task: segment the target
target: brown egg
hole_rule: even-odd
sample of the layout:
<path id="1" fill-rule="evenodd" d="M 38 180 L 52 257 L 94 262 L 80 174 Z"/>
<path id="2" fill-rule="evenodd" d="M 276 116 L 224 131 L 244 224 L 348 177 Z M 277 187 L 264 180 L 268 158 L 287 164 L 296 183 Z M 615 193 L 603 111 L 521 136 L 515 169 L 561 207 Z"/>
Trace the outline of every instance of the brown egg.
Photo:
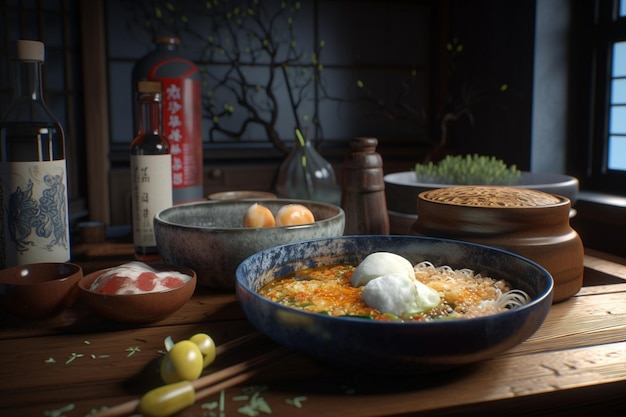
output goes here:
<path id="1" fill-rule="evenodd" d="M 272 213 L 268 208 L 257 203 L 256 203 L 249 207 L 243 219 L 243 226 L 246 227 L 251 228 L 274 227 L 276 222 Z"/>
<path id="2" fill-rule="evenodd" d="M 315 222 L 314 216 L 310 210 L 304 206 L 299 204 L 288 204 L 281 207 L 278 211 L 276 217 L 276 226 L 287 226 L 307 224 Z"/>

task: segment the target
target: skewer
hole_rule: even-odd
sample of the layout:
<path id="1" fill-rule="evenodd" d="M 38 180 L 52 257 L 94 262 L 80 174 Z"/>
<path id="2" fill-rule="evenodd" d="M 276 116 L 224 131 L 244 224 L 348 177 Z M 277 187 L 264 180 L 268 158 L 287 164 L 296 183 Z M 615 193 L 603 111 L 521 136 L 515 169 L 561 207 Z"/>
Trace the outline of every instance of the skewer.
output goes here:
<path id="1" fill-rule="evenodd" d="M 244 382 L 258 373 L 266 366 L 270 364 L 272 360 L 286 357 L 287 349 L 281 347 L 248 360 L 231 366 L 199 378 L 191 383 L 195 393 L 195 401 Z M 92 415 L 92 417 L 120 417 L 132 415 L 136 412 L 141 399 L 137 398 L 100 411 Z M 233 340 L 223 345 L 221 351 L 222 353 L 226 351 L 250 340 L 259 335 L 258 333 L 254 333 Z"/>

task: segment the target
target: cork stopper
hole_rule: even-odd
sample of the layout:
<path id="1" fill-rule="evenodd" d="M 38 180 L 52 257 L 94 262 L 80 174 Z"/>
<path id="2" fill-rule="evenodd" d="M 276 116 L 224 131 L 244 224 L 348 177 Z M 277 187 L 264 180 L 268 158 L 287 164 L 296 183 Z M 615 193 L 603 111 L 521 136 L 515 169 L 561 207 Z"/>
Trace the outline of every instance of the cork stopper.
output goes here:
<path id="1" fill-rule="evenodd" d="M 16 40 L 16 47 L 17 59 L 21 61 L 33 61 L 44 62 L 44 45 L 42 42 L 29 40 Z"/>
<path id="2" fill-rule="evenodd" d="M 137 84 L 137 89 L 138 93 L 161 93 L 162 89 L 161 88 L 161 83 L 156 81 L 139 81 Z"/>

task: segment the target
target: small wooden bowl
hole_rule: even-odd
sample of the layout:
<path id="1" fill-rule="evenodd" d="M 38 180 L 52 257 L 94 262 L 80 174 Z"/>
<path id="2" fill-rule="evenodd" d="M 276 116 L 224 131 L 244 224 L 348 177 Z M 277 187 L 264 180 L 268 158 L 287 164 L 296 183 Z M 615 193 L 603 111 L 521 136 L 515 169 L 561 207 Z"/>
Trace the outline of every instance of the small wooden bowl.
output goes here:
<path id="1" fill-rule="evenodd" d="M 0 271 L 0 304 L 1 308 L 16 316 L 28 319 L 41 319 L 55 316 L 73 304 L 78 293 L 77 283 L 83 276 L 82 268 L 76 264 L 68 263 L 36 263 L 11 267 Z"/>
<path id="2" fill-rule="evenodd" d="M 114 295 L 98 293 L 90 290 L 93 281 L 109 269 L 97 271 L 89 274 L 79 281 L 78 285 L 82 298 L 91 310 L 103 317 L 114 321 L 137 324 L 144 324 L 156 322 L 164 319 L 172 314 L 188 302 L 195 290 L 197 279 L 196 272 L 189 268 L 169 265 L 150 265 L 159 271 L 176 271 L 193 277 L 181 286 L 170 290 L 137 294 L 124 294 Z"/>

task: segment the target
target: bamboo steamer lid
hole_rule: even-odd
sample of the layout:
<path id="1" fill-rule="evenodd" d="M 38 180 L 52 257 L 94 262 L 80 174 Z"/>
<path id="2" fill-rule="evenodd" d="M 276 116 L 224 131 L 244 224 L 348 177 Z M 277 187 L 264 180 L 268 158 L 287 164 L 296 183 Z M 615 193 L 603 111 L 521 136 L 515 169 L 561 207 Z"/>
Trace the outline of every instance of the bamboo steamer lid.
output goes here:
<path id="1" fill-rule="evenodd" d="M 549 271 L 554 280 L 554 302 L 566 300 L 582 288 L 584 251 L 580 237 L 570 225 L 569 218 L 571 203 L 566 197 L 549 194 L 541 191 L 507 186 L 460 186 L 425 191 L 419 194 L 417 200 L 418 218 L 411 228 L 410 234 L 456 239 L 493 246 L 513 252 L 537 262 Z"/>

